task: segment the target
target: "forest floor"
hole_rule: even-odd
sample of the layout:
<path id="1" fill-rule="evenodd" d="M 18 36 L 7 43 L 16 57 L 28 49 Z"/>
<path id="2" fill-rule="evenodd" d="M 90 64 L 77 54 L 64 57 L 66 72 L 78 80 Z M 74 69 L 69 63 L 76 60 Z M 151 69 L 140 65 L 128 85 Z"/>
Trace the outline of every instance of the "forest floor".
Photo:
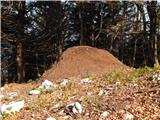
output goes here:
<path id="1" fill-rule="evenodd" d="M 20 112 L 17 112 L 11 115 L 3 115 L 4 120 L 46 120 L 47 116 L 51 116 L 57 120 L 70 120 L 74 119 L 81 120 L 101 120 L 105 119 L 110 120 L 160 120 L 160 80 L 154 79 L 151 77 L 156 74 L 160 74 L 160 66 L 156 66 L 153 68 L 146 67 L 137 69 L 133 69 L 127 72 L 113 72 L 100 76 L 89 76 L 87 77 L 94 82 L 80 83 L 80 78 L 71 78 L 67 80 L 69 81 L 64 87 L 59 84 L 64 80 L 52 82 L 57 86 L 50 89 L 43 90 L 41 94 L 37 95 L 28 95 L 29 91 L 36 88 L 40 85 L 40 81 L 31 81 L 25 84 L 18 84 L 14 83 L 10 84 L 6 84 L 3 88 L 2 93 L 4 96 L 1 101 L 3 103 L 8 103 L 12 101 L 25 100 L 25 105 Z M 82 105 L 83 113 L 73 116 L 72 114 L 68 115 L 64 112 L 65 106 L 69 104 L 78 101 Z M 10 92 L 17 92 L 17 96 L 13 98 L 10 98 L 6 95 Z"/>

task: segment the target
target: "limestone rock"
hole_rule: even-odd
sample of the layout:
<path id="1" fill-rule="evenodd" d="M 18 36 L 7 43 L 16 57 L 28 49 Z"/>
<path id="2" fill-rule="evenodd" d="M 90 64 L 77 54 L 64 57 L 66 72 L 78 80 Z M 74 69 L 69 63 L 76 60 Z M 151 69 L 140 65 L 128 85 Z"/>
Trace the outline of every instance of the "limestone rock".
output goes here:
<path id="1" fill-rule="evenodd" d="M 104 111 L 100 116 L 101 119 L 103 119 L 107 118 L 110 114 L 110 112 L 106 111 Z"/>
<path id="2" fill-rule="evenodd" d="M 82 83 L 80 84 L 89 83 L 93 83 L 93 81 L 88 78 L 85 78 L 80 81 Z"/>
<path id="3" fill-rule="evenodd" d="M 50 116 L 45 120 L 56 120 L 56 119 Z"/>
<path id="4" fill-rule="evenodd" d="M 46 80 L 42 83 L 42 87 L 46 89 L 53 87 L 53 83 L 51 81 L 47 80 Z"/>
<path id="5" fill-rule="evenodd" d="M 17 96 L 18 96 L 17 92 L 11 92 L 9 93 L 8 94 L 9 98 L 12 99 Z"/>
<path id="6" fill-rule="evenodd" d="M 8 105 L 4 104 L 1 106 L 1 111 L 3 115 L 4 113 L 7 114 L 9 114 L 13 113 L 18 112 L 24 107 L 24 100 L 16 102 L 14 101 L 10 102 Z"/>
<path id="7" fill-rule="evenodd" d="M 67 114 L 81 114 L 83 111 L 81 104 L 78 102 L 74 102 L 76 103 L 72 103 L 66 106 L 65 111 Z"/>
<path id="8" fill-rule="evenodd" d="M 134 120 L 134 114 L 133 116 L 130 112 L 126 112 L 124 115 L 124 120 Z"/>
<path id="9" fill-rule="evenodd" d="M 68 79 L 64 79 L 60 84 L 62 86 L 66 86 L 68 84 L 69 80 Z"/>
<path id="10" fill-rule="evenodd" d="M 41 93 L 41 91 L 37 90 L 31 90 L 29 93 L 29 95 L 37 95 Z"/>

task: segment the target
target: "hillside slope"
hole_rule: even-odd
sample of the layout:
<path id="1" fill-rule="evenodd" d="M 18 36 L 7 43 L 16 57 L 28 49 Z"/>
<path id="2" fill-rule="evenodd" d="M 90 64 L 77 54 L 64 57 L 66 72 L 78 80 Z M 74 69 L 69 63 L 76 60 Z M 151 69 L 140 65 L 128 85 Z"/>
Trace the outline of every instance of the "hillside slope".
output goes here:
<path id="1" fill-rule="evenodd" d="M 33 89 L 37 89 L 40 84 L 36 81 L 24 84 L 10 84 L 6 85 L 1 89 L 4 96 L 1 100 L 1 103 L 8 103 L 12 101 L 25 100 L 25 105 L 20 112 L 10 115 L 3 114 L 4 120 L 46 120 L 50 115 L 57 120 L 74 120 L 72 119 L 81 120 L 142 120 L 159 120 L 160 118 L 160 72 L 160 66 L 153 69 L 147 67 L 133 70 L 129 72 L 113 72 L 109 74 L 106 74 L 100 77 L 95 76 L 87 78 L 93 82 L 82 82 L 75 78 L 74 81 L 72 79 L 68 79 L 66 84 L 61 84 L 65 82 L 63 79 L 58 82 L 53 82 L 54 86 L 50 89 L 46 90 L 41 88 L 41 94 L 35 95 L 29 95 L 29 91 Z M 82 106 L 83 113 L 77 115 L 71 114 L 73 113 L 67 114 L 65 111 L 65 107 L 69 104 L 75 102 L 79 102 Z M 7 94 L 11 92 L 17 92 L 17 94 L 14 98 L 10 98 Z M 159 75 L 159 77 L 156 76 Z"/>

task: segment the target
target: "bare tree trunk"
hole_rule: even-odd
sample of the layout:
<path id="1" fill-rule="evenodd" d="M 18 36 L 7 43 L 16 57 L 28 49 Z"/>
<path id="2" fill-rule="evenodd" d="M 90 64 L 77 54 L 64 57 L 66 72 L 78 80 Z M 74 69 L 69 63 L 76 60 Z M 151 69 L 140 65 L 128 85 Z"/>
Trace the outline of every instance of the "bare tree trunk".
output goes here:
<path id="1" fill-rule="evenodd" d="M 92 32 L 91 36 L 92 42 L 92 46 L 95 46 L 95 35 L 94 37 L 95 32 L 94 34 L 95 26 L 94 22 L 93 20 L 92 28 Z"/>
<path id="2" fill-rule="evenodd" d="M 104 6 L 103 3 L 102 1 L 101 6 L 100 16 L 101 15 L 100 21 L 100 25 L 99 32 L 95 38 L 95 41 L 98 39 L 102 31 L 103 23 L 103 13 L 104 15 L 103 6 Z"/>
<path id="3" fill-rule="evenodd" d="M 59 40 L 59 44 L 58 48 L 59 50 L 59 54 L 58 58 L 60 58 L 60 56 L 61 56 L 63 52 L 64 42 L 64 31 L 62 31 L 61 35 L 61 39 Z"/>
<path id="4" fill-rule="evenodd" d="M 80 27 L 80 45 L 83 45 L 84 43 L 84 36 L 83 29 L 84 31 L 83 26 L 83 20 L 82 15 L 83 3 L 80 3 L 79 9 L 79 13 Z"/>
<path id="5" fill-rule="evenodd" d="M 148 64 L 147 63 L 147 60 L 146 55 L 145 48 L 147 48 L 147 43 L 148 43 L 146 31 L 146 22 L 145 13 L 142 5 L 142 9 L 141 7 L 142 11 L 141 10 L 142 15 L 143 23 L 143 28 L 144 36 L 143 34 L 144 42 L 144 46 L 143 50 L 144 56 L 144 65 Z"/>
<path id="6" fill-rule="evenodd" d="M 154 56 L 155 64 L 159 64 L 158 57 L 158 44 L 157 35 L 155 33 L 154 38 L 155 41 L 154 46 Z"/>
<path id="7" fill-rule="evenodd" d="M 137 43 L 138 39 L 135 40 L 134 49 L 133 62 L 132 66 L 134 67 L 136 62 L 136 58 L 137 48 Z"/>
<path id="8" fill-rule="evenodd" d="M 150 38 L 153 51 L 153 53 L 152 53 L 154 57 L 154 62 L 155 64 L 159 64 L 158 59 L 157 43 L 157 36 L 156 31 L 157 17 L 156 9 L 157 5 L 157 1 L 151 1 L 150 4 L 148 2 L 148 12 L 150 20 Z"/>
<path id="9" fill-rule="evenodd" d="M 23 21 L 24 23 L 25 8 L 25 3 L 24 1 L 20 1 L 18 5 L 18 12 L 17 27 L 17 34 L 16 49 L 16 54 L 17 70 L 17 76 L 18 82 L 24 82 L 25 80 L 25 73 L 24 69 L 23 56 L 23 46 L 22 42 L 23 44 L 24 34 L 24 26 Z"/>
<path id="10" fill-rule="evenodd" d="M 144 37 L 143 35 L 144 39 L 144 45 L 146 49 L 145 54 L 147 55 L 144 55 L 144 62 L 145 66 L 147 64 L 150 66 L 154 65 L 153 64 L 153 57 L 151 56 L 153 56 L 152 52 L 151 41 L 152 43 L 151 39 L 149 39 L 147 38 L 147 34 L 146 25 L 147 27 L 145 13 L 144 6 L 145 5 L 136 3 L 136 5 L 138 9 L 141 13 L 143 21 L 143 27 Z"/>

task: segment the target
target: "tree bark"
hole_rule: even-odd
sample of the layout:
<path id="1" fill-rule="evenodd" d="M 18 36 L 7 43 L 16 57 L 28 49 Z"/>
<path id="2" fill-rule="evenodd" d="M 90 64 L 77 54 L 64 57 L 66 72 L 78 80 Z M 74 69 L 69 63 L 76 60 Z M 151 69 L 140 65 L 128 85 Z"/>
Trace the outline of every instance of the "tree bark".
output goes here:
<path id="1" fill-rule="evenodd" d="M 80 3 L 79 9 L 79 13 L 80 27 L 80 45 L 83 45 L 84 43 L 84 36 L 83 29 L 84 31 L 83 26 L 83 19 L 82 15 L 83 3 Z"/>
<path id="2" fill-rule="evenodd" d="M 25 7 L 25 3 L 24 1 L 20 1 L 18 4 L 18 12 L 17 27 L 17 33 L 16 48 L 16 55 L 17 71 L 17 78 L 18 82 L 24 82 L 25 80 L 25 76 L 23 56 L 23 47 L 24 31 L 24 23 Z"/>
<path id="3" fill-rule="evenodd" d="M 157 17 L 156 9 L 157 5 L 157 1 L 151 1 L 150 4 L 148 2 L 148 12 L 150 20 L 150 36 L 151 44 L 153 52 L 152 53 L 154 57 L 154 62 L 155 64 L 159 64 L 158 59 L 157 43 L 157 36 L 156 31 Z"/>
<path id="4" fill-rule="evenodd" d="M 100 17 L 101 15 L 100 22 L 99 33 L 96 35 L 95 40 L 96 41 L 99 37 L 102 31 L 103 23 L 103 13 L 104 15 L 103 7 L 103 3 L 101 3 L 101 7 L 100 10 L 101 8 L 100 13 Z"/>

